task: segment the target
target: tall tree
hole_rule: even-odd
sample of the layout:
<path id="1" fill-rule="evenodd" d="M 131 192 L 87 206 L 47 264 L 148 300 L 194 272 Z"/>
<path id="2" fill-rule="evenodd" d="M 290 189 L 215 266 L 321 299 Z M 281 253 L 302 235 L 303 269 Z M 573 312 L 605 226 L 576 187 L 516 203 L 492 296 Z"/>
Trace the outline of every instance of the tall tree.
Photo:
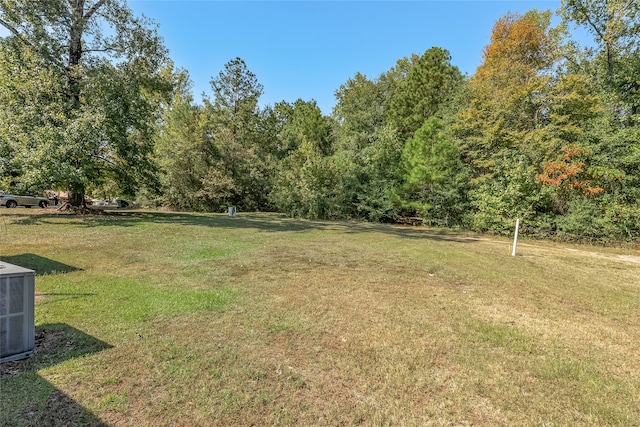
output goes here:
<path id="1" fill-rule="evenodd" d="M 450 63 L 451 57 L 448 51 L 437 47 L 433 47 L 425 52 L 410 68 L 405 79 L 400 82 L 390 102 L 389 112 L 393 122 L 405 138 L 410 137 L 417 129 L 421 127 L 425 120 L 438 113 L 439 109 L 454 98 L 455 94 L 463 80 L 459 69 Z"/>
<path id="2" fill-rule="evenodd" d="M 163 192 L 161 205 L 168 205 L 174 209 L 198 211 L 211 209 L 207 198 L 202 195 L 202 180 L 207 171 L 207 160 L 209 156 L 203 110 L 201 106 L 195 105 L 190 91 L 191 83 L 186 71 L 179 71 L 174 74 L 175 82 L 175 89 L 172 101 L 165 106 L 155 139 L 155 158 L 161 171 L 160 177 L 163 188 Z"/>
<path id="3" fill-rule="evenodd" d="M 259 99 L 263 92 L 263 87 L 241 58 L 235 58 L 226 64 L 216 77 L 211 80 L 213 99 L 205 98 L 204 110 L 209 144 L 208 170 L 203 182 L 203 194 L 207 194 L 212 200 L 217 198 L 220 206 L 227 204 L 237 205 L 242 209 L 259 209 L 267 205 L 269 163 L 262 155 L 268 148 L 261 145 L 264 141 L 259 134 L 261 115 L 258 106 Z"/>
<path id="4" fill-rule="evenodd" d="M 396 208 L 389 198 L 388 189 L 397 185 L 398 175 L 398 165 L 402 148 L 402 144 L 393 126 L 389 124 L 388 115 L 389 102 L 399 83 L 405 78 L 410 66 L 410 59 L 404 58 L 390 71 L 382 75 L 376 80 L 371 80 L 359 73 L 342 85 L 335 93 L 337 102 L 332 115 L 336 122 L 336 150 L 334 159 L 340 166 L 342 181 L 342 197 L 345 211 L 349 216 L 378 221 L 382 220 L 389 221 L 394 219 Z"/>
<path id="5" fill-rule="evenodd" d="M 242 144 L 251 144 L 251 137 L 249 133 L 254 130 L 253 125 L 257 117 L 258 101 L 263 92 L 263 86 L 259 83 L 257 78 L 247 67 L 246 63 L 240 58 L 236 57 L 224 65 L 224 70 L 220 71 L 217 77 L 211 79 L 211 85 L 213 92 L 213 101 L 207 100 L 210 104 L 216 120 L 230 132 L 230 137 Z"/>
<path id="6" fill-rule="evenodd" d="M 590 166 L 584 173 L 603 190 L 602 195 L 583 203 L 573 202 L 567 205 L 568 215 L 577 217 L 566 221 L 574 233 L 598 233 L 621 239 L 632 239 L 640 235 L 640 150 L 640 52 L 640 4 L 634 0 L 563 0 L 560 12 L 566 23 L 573 23 L 588 30 L 594 38 L 597 47 L 584 47 L 576 61 L 584 75 L 592 81 L 593 90 L 603 101 L 603 108 L 597 118 L 591 121 L 587 134 L 592 143 L 587 153 Z M 599 221 L 585 221 L 586 218 L 597 218 Z"/>
<path id="7" fill-rule="evenodd" d="M 591 74 L 596 78 L 601 77 L 602 86 L 615 94 L 620 101 L 622 112 L 632 116 L 640 112 L 640 31 L 640 4 L 635 0 L 563 0 L 560 12 L 565 22 L 572 22 L 587 29 L 592 35 L 599 48 L 594 56 L 590 48 L 585 50 L 595 58 L 594 64 L 603 63 L 605 67 L 590 67 L 595 71 Z M 629 119 L 626 124 L 631 124 L 634 119 Z M 605 72 L 599 72 L 603 68 Z"/>
<path id="8" fill-rule="evenodd" d="M 273 190 L 270 195 L 271 199 L 278 210 L 292 216 L 305 217 L 315 219 L 334 219 L 342 216 L 342 210 L 343 206 L 340 202 L 341 187 L 340 182 L 340 172 L 331 157 L 324 156 L 315 142 L 303 137 L 300 146 L 283 159 L 274 180 Z"/>
<path id="9" fill-rule="evenodd" d="M 336 195 L 340 192 L 339 174 L 329 155 L 333 149 L 331 120 L 327 117 L 323 116 L 315 101 L 304 101 L 299 99 L 292 104 L 283 102 L 276 104 L 273 112 L 279 119 L 281 124 L 276 135 L 277 147 L 276 156 L 277 160 L 273 189 L 269 197 L 276 208 L 282 212 L 295 216 L 304 216 L 318 218 L 335 217 L 337 213 L 336 206 Z"/>
<path id="10" fill-rule="evenodd" d="M 508 14 L 496 22 L 492 32 L 491 42 L 484 50 L 483 61 L 468 85 L 470 103 L 459 114 L 455 124 L 456 134 L 460 141 L 461 154 L 473 171 L 472 188 L 469 192 L 471 207 L 468 223 L 480 230 L 505 231 L 513 217 L 518 216 L 529 221 L 541 212 L 548 210 L 550 202 L 535 180 L 545 161 L 555 158 L 566 137 L 575 142 L 579 132 L 575 129 L 579 119 L 563 110 L 552 95 L 557 83 L 554 77 L 554 68 L 559 58 L 558 40 L 550 28 L 550 12 L 529 11 L 524 15 Z M 566 105 L 575 99 L 573 89 L 580 85 L 569 79 L 562 90 L 557 90 L 559 99 L 564 97 Z"/>
<path id="11" fill-rule="evenodd" d="M 153 186 L 155 177 L 150 156 L 153 148 L 151 142 L 158 104 L 170 90 L 170 85 L 158 72 L 166 60 L 166 51 L 152 23 L 148 19 L 135 17 L 122 0 L 55 0 L 41 2 L 1 0 L 0 5 L 0 24 L 9 30 L 11 35 L 3 40 L 0 52 L 4 62 L 11 63 L 11 75 L 25 74 L 34 66 L 40 75 L 46 75 L 51 83 L 37 88 L 31 80 L 12 81 L 0 95 L 11 101 L 27 92 L 38 95 L 26 99 L 22 110 L 47 108 L 48 112 L 40 121 L 17 109 L 12 102 L 2 102 L 3 115 L 20 116 L 21 127 L 3 125 L 4 145 L 21 144 L 13 149 L 23 153 L 23 170 L 38 170 L 20 176 L 25 185 L 67 187 L 72 195 L 71 204 L 82 205 L 86 186 L 110 178 L 119 183 L 122 191 L 131 194 L 144 181 Z M 46 107 L 34 103 L 45 101 Z"/>
<path id="12" fill-rule="evenodd" d="M 374 142 L 377 132 L 385 123 L 385 114 L 388 100 L 383 87 L 378 82 L 372 81 L 360 73 L 356 73 L 354 77 L 347 80 L 335 93 L 336 103 L 333 114 L 339 124 L 337 145 L 339 149 L 355 152 L 364 148 Z"/>
<path id="13" fill-rule="evenodd" d="M 638 50 L 638 38 L 640 34 L 640 4 L 635 0 L 562 0 L 561 13 L 566 21 L 572 21 L 579 25 L 584 26 L 593 36 L 604 52 L 606 60 L 607 77 L 612 83 L 618 58 L 626 52 Z"/>
<path id="14" fill-rule="evenodd" d="M 445 226 L 460 225 L 467 206 L 466 195 L 468 176 L 460 158 L 457 145 L 445 129 L 443 120 L 431 116 L 425 122 L 406 143 L 402 155 L 401 169 L 402 173 L 402 184 L 394 189 L 394 198 L 402 207 L 405 213 L 413 216 L 417 215 L 423 218 L 423 222 L 427 224 Z"/>
<path id="15" fill-rule="evenodd" d="M 531 11 L 523 16 L 509 14 L 497 21 L 493 29 L 490 43 L 484 50 L 484 59 L 469 83 L 470 104 L 461 111 L 455 126 L 462 141 L 462 154 L 472 166 L 477 179 L 489 178 L 495 165 L 507 150 L 524 147 L 522 143 L 531 132 L 544 123 L 547 110 L 546 98 L 552 81 L 552 66 L 557 58 L 558 51 L 554 49 L 554 41 L 549 31 L 550 14 Z"/>
<path id="16" fill-rule="evenodd" d="M 304 140 L 308 141 L 313 144 L 320 153 L 325 156 L 329 155 L 333 150 L 332 131 L 331 122 L 327 117 L 323 116 L 315 101 L 305 101 L 298 99 L 293 104 L 289 104 L 284 101 L 276 105 L 276 111 L 285 112 L 284 122 L 277 136 L 278 143 L 281 154 L 286 154 L 298 148 Z"/>

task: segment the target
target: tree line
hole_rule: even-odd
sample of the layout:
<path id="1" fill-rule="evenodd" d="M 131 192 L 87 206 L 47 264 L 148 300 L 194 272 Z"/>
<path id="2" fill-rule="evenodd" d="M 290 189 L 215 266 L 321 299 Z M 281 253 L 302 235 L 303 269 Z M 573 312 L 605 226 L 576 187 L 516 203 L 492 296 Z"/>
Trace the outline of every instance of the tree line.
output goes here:
<path id="1" fill-rule="evenodd" d="M 518 217 L 530 235 L 571 239 L 639 241 L 640 233 L 640 6 L 633 0 L 564 0 L 558 13 L 562 23 L 551 26 L 552 12 L 532 10 L 524 14 L 507 14 L 496 22 L 480 66 L 472 76 L 463 75 L 442 46 L 399 59 L 389 70 L 374 78 L 357 73 L 336 89 L 333 113 L 324 116 L 314 101 L 300 100 L 259 107 L 263 87 L 241 58 L 231 59 L 211 81 L 211 93 L 198 104 L 193 97 L 188 72 L 174 68 L 152 23 L 133 16 L 122 0 L 68 1 L 56 0 L 38 8 L 27 2 L 0 2 L 0 24 L 10 29 L 11 35 L 0 40 L 0 186 L 70 189 L 79 204 L 84 193 L 116 192 L 130 195 L 151 206 L 168 206 L 176 210 L 221 211 L 234 204 L 241 211 L 278 211 L 295 217 L 418 223 L 496 233 L 509 233 Z M 571 28 L 582 26 L 593 35 L 594 45 L 582 46 L 571 38 Z M 118 30 L 107 38 L 101 30 L 107 23 Z M 93 21 L 100 10 L 101 26 Z"/>

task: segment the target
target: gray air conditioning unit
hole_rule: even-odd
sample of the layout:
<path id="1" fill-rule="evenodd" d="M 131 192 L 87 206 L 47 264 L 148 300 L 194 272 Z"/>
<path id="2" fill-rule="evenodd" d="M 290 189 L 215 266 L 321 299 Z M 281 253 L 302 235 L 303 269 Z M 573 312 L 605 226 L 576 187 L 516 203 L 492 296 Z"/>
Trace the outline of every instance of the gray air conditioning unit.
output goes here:
<path id="1" fill-rule="evenodd" d="M 34 306 L 35 290 L 34 285 L 35 275 L 34 271 L 0 261 L 0 363 L 25 358 L 31 356 L 33 352 L 35 339 L 34 316 Z"/>

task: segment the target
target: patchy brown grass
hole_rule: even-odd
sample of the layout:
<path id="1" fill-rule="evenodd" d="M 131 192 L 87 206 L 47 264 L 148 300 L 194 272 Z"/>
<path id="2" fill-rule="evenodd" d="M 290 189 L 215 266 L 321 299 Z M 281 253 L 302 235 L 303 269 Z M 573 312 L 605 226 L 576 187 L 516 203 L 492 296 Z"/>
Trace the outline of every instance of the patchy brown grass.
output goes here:
<path id="1" fill-rule="evenodd" d="M 80 418 L 88 423 L 118 426 L 306 425 L 640 425 L 640 265 L 632 260 L 640 255 L 637 249 L 570 247 L 547 243 L 523 242 L 517 257 L 510 257 L 509 241 L 416 227 L 299 221 L 272 215 L 243 215 L 234 219 L 222 216 L 134 212 L 119 217 L 81 218 L 19 214 L 4 220 L 3 255 L 16 257 L 26 252 L 76 268 L 70 273 L 38 276 L 36 285 L 43 299 L 36 304 L 37 324 L 69 325 L 74 330 L 53 329 L 57 340 L 68 348 L 37 355 L 22 372 L 3 377 L 0 424 L 30 425 L 25 419 L 42 419 L 54 405 L 58 419 Z"/>

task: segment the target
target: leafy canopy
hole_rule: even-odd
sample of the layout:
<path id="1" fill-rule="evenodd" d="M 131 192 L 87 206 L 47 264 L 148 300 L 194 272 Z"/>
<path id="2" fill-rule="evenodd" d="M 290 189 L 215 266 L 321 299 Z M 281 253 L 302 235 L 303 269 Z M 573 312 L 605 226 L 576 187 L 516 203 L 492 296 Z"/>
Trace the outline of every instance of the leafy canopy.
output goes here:
<path id="1" fill-rule="evenodd" d="M 20 2 L 2 0 L 0 4 L 0 23 L 11 32 L 10 36 L 0 40 L 0 62 L 8 66 L 1 75 L 0 116 L 14 119 L 0 123 L 2 152 L 22 153 L 8 164 L 6 160 L 2 167 L 11 171 L 14 178 L 10 184 L 43 189 L 61 188 L 72 190 L 74 204 L 82 204 L 85 188 L 99 186 L 108 180 L 117 182 L 122 193 L 133 194 L 142 183 L 154 187 L 156 183 L 151 141 L 158 107 L 171 89 L 170 83 L 160 71 L 167 61 L 165 49 L 151 21 L 134 16 L 123 0 Z"/>

